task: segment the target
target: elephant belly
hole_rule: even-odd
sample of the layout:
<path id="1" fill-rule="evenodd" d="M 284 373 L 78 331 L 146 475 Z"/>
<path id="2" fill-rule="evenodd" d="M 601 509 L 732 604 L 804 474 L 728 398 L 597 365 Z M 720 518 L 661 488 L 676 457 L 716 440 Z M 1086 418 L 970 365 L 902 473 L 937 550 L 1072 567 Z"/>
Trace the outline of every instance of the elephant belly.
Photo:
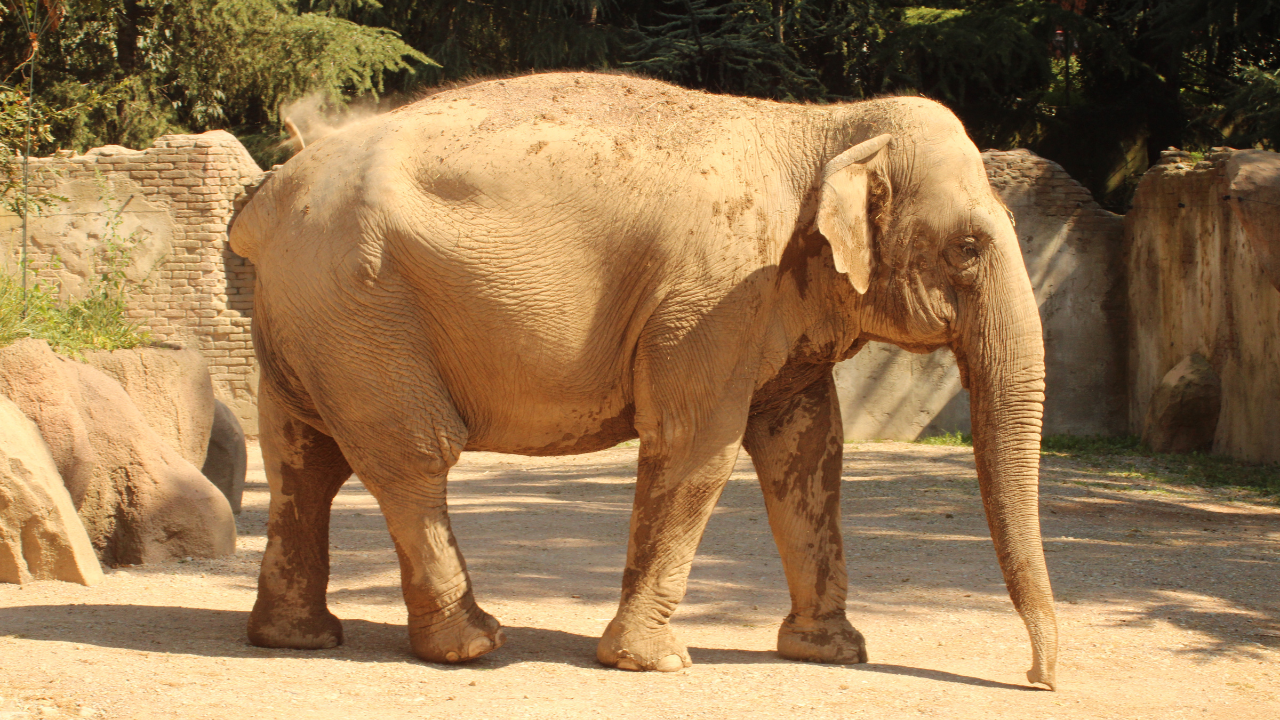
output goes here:
<path id="1" fill-rule="evenodd" d="M 465 450 L 496 452 L 532 456 L 551 456 L 581 454 L 607 449 L 627 440 L 638 438 L 634 425 L 635 408 L 633 404 L 620 405 L 615 402 L 594 407 L 568 406 L 552 407 L 542 406 L 535 412 L 514 412 L 511 408 L 519 403 L 512 403 L 503 411 L 494 413 L 485 421 L 472 428 Z"/>

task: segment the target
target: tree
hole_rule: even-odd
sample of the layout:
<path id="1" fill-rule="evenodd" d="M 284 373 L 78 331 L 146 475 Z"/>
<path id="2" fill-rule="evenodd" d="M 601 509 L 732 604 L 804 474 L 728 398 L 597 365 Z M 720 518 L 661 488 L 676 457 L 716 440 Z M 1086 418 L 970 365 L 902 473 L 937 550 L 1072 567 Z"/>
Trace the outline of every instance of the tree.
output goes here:
<path id="1" fill-rule="evenodd" d="M 354 95 L 381 93 L 384 74 L 411 71 L 434 64 L 427 56 L 404 43 L 392 30 L 359 25 L 327 11 L 300 12 L 295 0 L 82 0 L 69 3 L 61 27 L 45 42 L 40 71 L 47 80 L 39 94 L 49 106 L 86 108 L 74 118 L 52 122 L 58 146 L 79 148 L 108 143 L 143 146 L 162 132 L 198 132 L 217 127 L 239 130 L 244 135 L 277 135 L 279 104 L 314 91 L 336 104 Z M 17 65 L 18 30 L 6 24 L 2 37 L 10 67 Z M 113 89 L 109 100 L 86 107 L 88 99 L 109 97 L 102 89 Z M 37 149 L 45 154 L 55 148 L 46 146 Z"/>

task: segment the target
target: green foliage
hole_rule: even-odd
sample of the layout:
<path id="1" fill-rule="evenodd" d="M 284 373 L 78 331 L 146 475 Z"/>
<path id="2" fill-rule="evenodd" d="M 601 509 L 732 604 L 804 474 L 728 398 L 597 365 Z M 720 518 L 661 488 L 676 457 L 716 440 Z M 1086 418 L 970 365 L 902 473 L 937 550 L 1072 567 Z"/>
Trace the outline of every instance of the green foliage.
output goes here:
<path id="1" fill-rule="evenodd" d="M 917 444 L 940 446 L 972 446 L 972 434 L 957 432 L 947 432 L 937 435 L 920 438 L 915 441 Z"/>
<path id="2" fill-rule="evenodd" d="M 413 77 L 400 73 L 399 86 L 403 90 L 476 76 L 513 74 L 533 70 L 613 66 L 618 47 L 618 28 L 606 22 L 604 16 L 621 4 L 608 0 L 384 0 L 378 2 L 342 3 L 331 0 L 316 0 L 299 6 L 321 8 L 365 25 L 393 28 L 413 47 L 438 61 L 439 67 L 423 68 Z"/>
<path id="3" fill-rule="evenodd" d="M 1274 151 L 1280 150 L 1280 76 L 1257 67 L 1245 67 L 1240 74 L 1241 84 L 1223 103 L 1222 114 L 1228 142 L 1236 146 L 1257 146 Z"/>
<path id="4" fill-rule="evenodd" d="M 130 289 L 126 274 L 139 240 L 134 234 L 122 235 L 123 207 L 102 174 L 96 174 L 96 181 L 106 208 L 106 223 L 103 242 L 95 248 L 93 263 L 95 271 L 85 297 L 63 301 L 59 285 L 38 283 L 25 288 L 21 279 L 0 273 L 0 347 L 26 337 L 45 339 L 56 352 L 73 356 L 90 349 L 114 350 L 131 348 L 150 343 L 149 334 L 127 316 L 127 300 Z M 47 195 L 37 198 L 29 206 L 37 212 L 60 198 Z"/>
<path id="5" fill-rule="evenodd" d="M 339 16 L 336 11 L 357 11 L 371 2 L 332 3 L 324 12 L 300 12 L 296 0 L 99 0 L 70 4 L 60 26 L 42 43 L 37 70 L 37 92 L 48 106 L 76 112 L 45 113 L 53 138 L 37 146 L 37 154 L 47 154 L 56 147 L 80 149 L 107 143 L 141 147 L 165 132 L 198 132 L 219 127 L 251 132 L 276 128 L 278 106 L 305 94 L 318 93 L 337 106 L 354 96 L 378 96 L 386 74 L 406 73 L 433 63 L 427 56 L 404 43 L 392 29 L 364 26 Z M 0 26 L 0 67 L 17 68 L 25 61 L 27 44 L 17 25 Z"/>
<path id="6" fill-rule="evenodd" d="M 657 13 L 665 23 L 638 29 L 639 40 L 627 49 L 628 54 L 638 59 L 622 64 L 625 68 L 687 86 L 705 88 L 714 92 L 751 95 L 790 100 L 821 97 L 823 92 L 816 76 L 782 39 L 787 21 L 786 13 L 775 10 L 773 3 L 760 0 L 711 4 L 711 0 L 678 0 L 668 3 L 674 11 Z"/>
<path id="7" fill-rule="evenodd" d="M 626 69 L 717 92 L 817 102 L 857 99 L 888 93 L 920 94 L 940 100 L 956 111 L 980 147 L 1028 147 L 1059 162 L 1113 208 L 1122 211 L 1134 179 L 1167 145 L 1202 151 L 1216 145 L 1280 147 L 1280 0 L 634 0 L 78 0 L 40 46 L 38 94 L 51 132 L 37 152 L 110 143 L 143 146 L 161 132 L 227 128 L 244 138 L 264 163 L 279 159 L 279 106 L 316 92 L 337 110 L 352 97 L 409 96 L 431 85 L 478 76 L 567 68 Z M 0 79 L 24 64 L 31 48 L 20 23 L 0 22 Z M 4 12 L 58 5 L 57 0 L 6 0 Z"/>
<path id="8" fill-rule="evenodd" d="M 0 274 L 0 347 L 26 337 L 45 339 L 56 352 L 77 357 L 84 350 L 97 349 L 110 350 L 131 348 L 150 343 L 149 337 L 127 318 L 124 297 L 110 292 L 109 288 L 101 287 L 84 299 L 63 304 L 54 291 L 39 284 L 27 289 L 27 312 L 23 313 L 23 295 L 20 282 L 7 275 Z"/>

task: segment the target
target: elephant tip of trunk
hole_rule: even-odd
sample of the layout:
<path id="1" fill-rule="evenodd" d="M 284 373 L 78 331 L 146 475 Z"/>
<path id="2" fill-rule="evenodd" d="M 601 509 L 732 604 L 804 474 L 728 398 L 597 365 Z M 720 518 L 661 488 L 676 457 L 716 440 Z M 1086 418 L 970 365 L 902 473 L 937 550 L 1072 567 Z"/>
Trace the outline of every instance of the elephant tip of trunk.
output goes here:
<path id="1" fill-rule="evenodd" d="M 1026 674 L 1028 681 L 1032 684 L 1040 684 L 1045 686 L 1051 691 L 1056 691 L 1056 684 L 1053 670 L 1047 672 L 1042 669 L 1037 662 Z"/>

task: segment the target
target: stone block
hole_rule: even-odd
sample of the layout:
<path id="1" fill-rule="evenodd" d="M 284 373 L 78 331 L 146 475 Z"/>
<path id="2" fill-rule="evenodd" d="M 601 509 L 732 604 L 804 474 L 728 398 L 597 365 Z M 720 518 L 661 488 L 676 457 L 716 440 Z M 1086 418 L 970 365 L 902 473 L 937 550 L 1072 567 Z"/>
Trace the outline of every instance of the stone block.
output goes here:
<path id="1" fill-rule="evenodd" d="M 1153 394 L 1143 425 L 1142 439 L 1156 452 L 1171 453 L 1206 452 L 1212 448 L 1221 406 L 1221 381 L 1207 360 L 1201 354 L 1193 353 L 1174 366 L 1163 378 Z"/>
<path id="2" fill-rule="evenodd" d="M 202 472 L 226 497 L 234 513 L 240 514 L 247 467 L 246 439 L 240 423 L 234 412 L 221 401 L 216 401 L 213 424 Z"/>
<path id="3" fill-rule="evenodd" d="M 93 351 L 84 354 L 84 362 L 102 371 L 120 383 L 150 426 L 189 462 L 197 467 L 202 464 L 214 410 L 213 390 L 206 361 L 199 351 L 194 349 L 140 348 L 131 350 Z"/>
<path id="4" fill-rule="evenodd" d="M 0 582 L 21 584 L 35 580 L 60 580 L 94 586 L 103 579 L 102 571 L 87 533 L 77 513 L 50 451 L 37 426 L 7 397 L 0 395 Z"/>
<path id="5" fill-rule="evenodd" d="M 55 356 L 44 341 L 22 340 L 0 350 L 0 394 L 7 396 L 39 427 L 88 536 L 101 561 L 110 565 L 156 562 L 189 556 L 214 557 L 231 554 L 235 548 L 235 521 L 226 499 L 199 471 L 153 431 L 119 383 L 92 367 Z"/>

